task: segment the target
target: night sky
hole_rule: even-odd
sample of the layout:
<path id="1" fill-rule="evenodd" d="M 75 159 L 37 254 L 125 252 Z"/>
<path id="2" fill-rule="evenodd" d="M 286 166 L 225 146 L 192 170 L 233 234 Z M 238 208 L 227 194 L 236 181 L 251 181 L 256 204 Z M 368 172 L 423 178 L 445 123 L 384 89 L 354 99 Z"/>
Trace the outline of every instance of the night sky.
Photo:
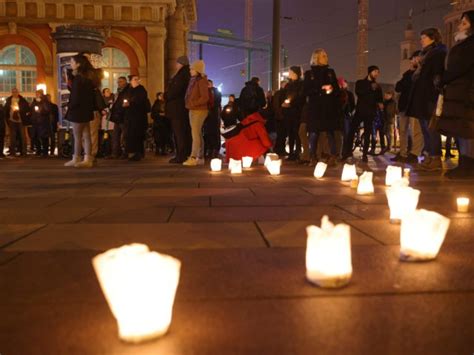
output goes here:
<path id="1" fill-rule="evenodd" d="M 342 76 L 350 81 L 355 81 L 356 59 L 357 6 L 357 0 L 333 0 L 329 1 L 307 0 L 282 0 L 282 16 L 294 17 L 291 21 L 282 19 L 282 44 L 287 48 L 289 56 L 289 65 L 302 65 L 307 69 L 313 49 L 323 47 L 328 52 L 331 66 L 335 69 L 338 76 Z M 380 65 L 382 72 L 379 82 L 394 83 L 399 76 L 400 58 L 400 43 L 403 38 L 403 32 L 407 24 L 409 11 L 412 7 L 414 12 L 413 24 L 417 32 L 424 28 L 434 26 L 443 30 L 443 18 L 450 10 L 449 0 L 371 0 L 369 20 L 369 64 Z M 204 55 L 207 75 L 218 85 L 223 84 L 223 94 L 238 93 L 246 80 L 241 75 L 241 70 L 246 68 L 244 61 L 245 53 L 241 50 L 204 46 Z M 198 10 L 198 23 L 197 28 L 198 32 L 215 33 L 218 28 L 232 30 L 236 38 L 243 38 L 244 28 L 244 0 L 223 1 L 219 0 L 197 0 Z M 254 0 L 254 16 L 253 39 L 260 41 L 271 42 L 272 22 L 272 0 Z M 251 74 L 261 77 L 263 86 L 267 86 L 269 59 L 267 55 L 260 53 L 253 56 L 254 66 Z"/>

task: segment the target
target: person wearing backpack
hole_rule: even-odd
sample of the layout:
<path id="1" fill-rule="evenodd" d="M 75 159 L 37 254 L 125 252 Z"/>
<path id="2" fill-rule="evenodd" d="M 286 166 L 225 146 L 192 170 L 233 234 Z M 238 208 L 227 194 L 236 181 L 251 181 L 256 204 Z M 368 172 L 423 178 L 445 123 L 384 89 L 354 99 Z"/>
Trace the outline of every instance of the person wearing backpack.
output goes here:
<path id="1" fill-rule="evenodd" d="M 250 81 L 246 83 L 240 94 L 239 100 L 239 104 L 243 119 L 249 115 L 259 111 L 264 108 L 266 104 L 266 100 L 264 90 L 260 86 L 260 81 L 258 77 L 253 77 Z"/>
<path id="2" fill-rule="evenodd" d="M 205 74 L 205 63 L 201 59 L 193 63 L 190 68 L 191 76 L 185 98 L 186 109 L 189 109 L 189 119 L 191 127 L 192 141 L 192 147 L 191 156 L 182 164 L 185 166 L 196 166 L 203 163 L 203 140 L 202 129 L 204 122 L 208 115 L 209 111 L 208 107 L 209 103 L 209 94 L 207 77 Z"/>
<path id="3" fill-rule="evenodd" d="M 124 100 L 123 105 L 125 109 L 125 124 L 127 133 L 126 142 L 126 151 L 128 155 L 129 161 L 139 161 L 145 156 L 144 143 L 148 126 L 148 119 L 147 115 L 151 110 L 150 103 L 147 92 L 141 84 L 138 75 L 134 75 L 130 77 L 130 87 Z"/>

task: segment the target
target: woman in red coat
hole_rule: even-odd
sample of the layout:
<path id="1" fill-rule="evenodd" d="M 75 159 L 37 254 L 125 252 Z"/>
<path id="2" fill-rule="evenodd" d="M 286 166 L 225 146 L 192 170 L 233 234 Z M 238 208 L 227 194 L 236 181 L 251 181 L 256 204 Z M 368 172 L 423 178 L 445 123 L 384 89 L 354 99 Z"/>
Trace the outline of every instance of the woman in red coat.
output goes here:
<path id="1" fill-rule="evenodd" d="M 272 147 L 272 143 L 265 128 L 265 119 L 257 112 L 246 117 L 241 123 L 243 126 L 242 130 L 235 136 L 226 140 L 226 153 L 227 159 L 241 160 L 245 156 L 250 156 L 255 160 L 268 151 L 268 149 Z"/>

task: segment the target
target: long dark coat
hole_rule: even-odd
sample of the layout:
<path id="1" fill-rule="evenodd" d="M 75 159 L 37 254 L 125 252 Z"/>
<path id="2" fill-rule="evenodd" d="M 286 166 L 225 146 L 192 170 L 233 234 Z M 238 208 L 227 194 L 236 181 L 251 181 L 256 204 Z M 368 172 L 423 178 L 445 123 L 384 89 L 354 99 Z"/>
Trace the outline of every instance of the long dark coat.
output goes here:
<path id="1" fill-rule="evenodd" d="M 78 123 L 84 123 L 92 121 L 94 119 L 95 101 L 94 92 L 95 88 L 92 80 L 81 75 L 82 74 L 76 74 L 72 80 L 72 84 L 70 90 L 70 96 L 68 104 L 68 110 L 66 115 L 66 119 L 71 122 Z"/>
<path id="2" fill-rule="evenodd" d="M 169 81 L 167 90 L 165 93 L 165 97 L 166 105 L 165 109 L 167 117 L 171 120 L 188 120 L 188 111 L 185 106 L 185 97 L 189 82 L 191 77 L 190 74 L 190 70 L 189 66 L 184 66 L 177 72 L 173 78 Z"/>
<path id="3" fill-rule="evenodd" d="M 413 84 L 408 103 L 406 113 L 407 116 L 425 120 L 430 120 L 435 110 L 439 94 L 439 90 L 437 89 L 435 83 L 437 79 L 439 81 L 443 74 L 447 50 L 444 45 L 434 45 L 434 44 L 423 50 L 423 58 L 419 69 L 413 74 Z"/>
<path id="4" fill-rule="evenodd" d="M 363 119 L 375 119 L 376 115 L 377 115 L 378 105 L 383 103 L 383 95 L 381 87 L 377 83 L 372 81 L 367 78 L 357 81 L 355 87 L 355 92 L 357 96 L 356 112 L 355 115 Z"/>
<path id="5" fill-rule="evenodd" d="M 455 45 L 450 51 L 447 62 L 447 68 L 442 79 L 441 85 L 445 86 L 443 112 L 439 124 L 440 132 L 446 135 L 472 139 L 474 136 L 474 35 L 472 35 Z"/>
<path id="6" fill-rule="evenodd" d="M 127 97 L 129 88 L 131 88 L 130 87 L 129 83 L 127 86 L 118 92 L 117 98 L 113 104 L 111 110 L 110 121 L 114 123 L 120 124 L 124 123 L 125 119 L 125 109 L 123 106 L 123 102 L 126 97 Z"/>
<path id="7" fill-rule="evenodd" d="M 143 86 L 141 85 L 134 88 L 130 87 L 127 93 L 127 99 L 130 105 L 125 110 L 125 123 L 127 131 L 126 146 L 126 151 L 129 153 L 139 153 L 143 151 L 143 146 L 148 126 L 147 114 L 150 110 L 147 92 Z"/>
<path id="8" fill-rule="evenodd" d="M 29 105 L 27 101 L 23 96 L 19 95 L 19 116 L 21 117 L 18 117 L 24 125 L 30 124 L 30 123 L 26 121 L 29 121 Z M 7 123 L 11 120 L 10 115 L 11 108 L 12 96 L 11 96 L 7 98 L 4 109 L 5 119 Z"/>
<path id="9" fill-rule="evenodd" d="M 34 100 L 30 106 L 31 118 L 35 138 L 46 138 L 50 137 L 51 133 L 51 125 L 50 121 L 51 109 L 51 104 L 44 98 L 38 102 L 39 101 Z M 38 107 L 38 111 L 35 110 L 35 107 Z"/>
<path id="10" fill-rule="evenodd" d="M 290 80 L 286 86 L 283 92 L 284 93 L 283 102 L 288 99 L 290 100 L 290 107 L 286 108 L 282 108 L 283 116 L 287 119 L 301 121 L 302 111 L 304 105 L 306 101 L 306 98 L 304 94 L 304 84 L 302 80 Z"/>
<path id="11" fill-rule="evenodd" d="M 308 132 L 315 132 L 341 130 L 343 126 L 343 117 L 340 99 L 340 89 L 338 83 L 336 74 L 334 70 L 328 66 L 312 66 L 310 71 L 305 72 L 304 79 L 304 91 L 305 95 L 308 99 L 307 111 L 308 117 Z M 329 95 L 321 87 L 325 85 L 331 85 L 334 89 Z"/>
<path id="12" fill-rule="evenodd" d="M 403 74 L 402 79 L 397 82 L 395 87 L 395 91 L 400 94 L 398 102 L 398 110 L 401 112 L 405 112 L 407 108 L 410 94 L 413 83 L 412 81 L 412 77 L 415 71 L 410 69 Z"/>

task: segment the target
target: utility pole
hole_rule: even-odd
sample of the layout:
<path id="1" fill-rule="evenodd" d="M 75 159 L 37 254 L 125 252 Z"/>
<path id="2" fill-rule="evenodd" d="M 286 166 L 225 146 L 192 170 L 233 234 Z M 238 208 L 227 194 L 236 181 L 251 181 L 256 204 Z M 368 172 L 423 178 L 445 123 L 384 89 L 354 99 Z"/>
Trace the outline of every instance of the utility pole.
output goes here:
<path id="1" fill-rule="evenodd" d="M 245 0 L 245 19 L 244 38 L 248 41 L 252 41 L 253 37 L 253 0 Z M 247 50 L 246 56 L 247 69 L 246 67 L 247 81 L 251 80 L 252 62 L 252 50 Z"/>
<path id="2" fill-rule="evenodd" d="M 368 25 L 369 7 L 369 0 L 358 0 L 358 27 L 357 50 L 357 80 L 363 78 L 367 76 L 368 59 L 369 51 Z"/>
<path id="3" fill-rule="evenodd" d="M 276 91 L 279 87 L 280 63 L 280 57 L 281 43 L 280 36 L 280 26 L 281 0 L 273 0 L 273 27 L 272 50 L 272 82 L 271 89 Z"/>

